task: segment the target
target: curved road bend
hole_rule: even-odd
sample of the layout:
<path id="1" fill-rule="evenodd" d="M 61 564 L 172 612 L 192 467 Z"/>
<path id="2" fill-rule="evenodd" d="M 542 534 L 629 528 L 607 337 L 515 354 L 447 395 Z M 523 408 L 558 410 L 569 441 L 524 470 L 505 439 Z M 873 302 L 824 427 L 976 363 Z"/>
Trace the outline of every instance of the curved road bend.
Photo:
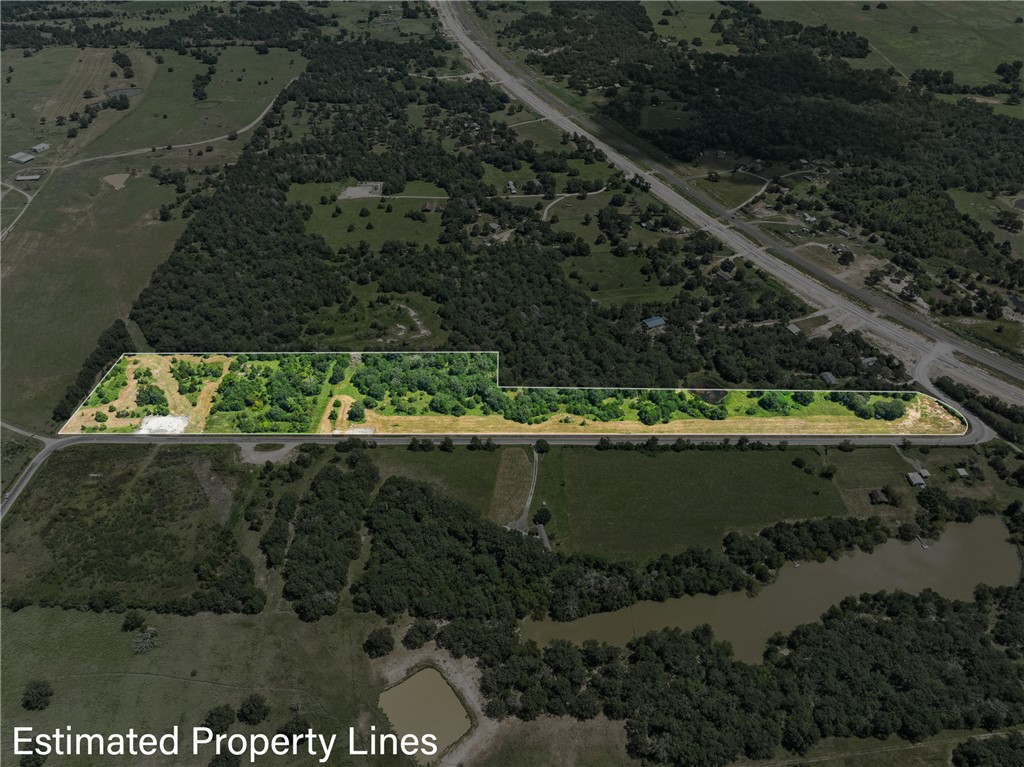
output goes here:
<path id="1" fill-rule="evenodd" d="M 858 446 L 881 445 L 899 445 L 905 437 L 884 435 L 847 437 L 839 436 L 721 434 L 712 435 L 636 434 L 608 435 L 500 434 L 470 434 L 448 435 L 438 434 L 376 435 L 301 435 L 274 434 L 254 435 L 190 435 L 86 434 L 62 437 L 45 437 L 3 424 L 7 428 L 42 441 L 45 446 L 29 463 L 0 503 L 0 518 L 5 516 L 36 472 L 52 453 L 72 446 L 95 444 L 159 445 L 194 445 L 317 444 L 332 445 L 351 436 L 362 438 L 382 446 L 406 446 L 413 437 L 436 440 L 450 435 L 456 445 L 468 445 L 474 436 L 484 440 L 490 438 L 498 445 L 529 445 L 542 438 L 554 445 L 577 446 L 595 446 L 603 436 L 609 436 L 613 441 L 641 443 L 656 435 L 663 445 L 680 437 L 695 443 L 719 443 L 726 439 L 748 438 L 770 444 L 776 444 L 784 441 L 791 445 L 837 445 L 845 441 Z M 990 440 L 991 432 L 972 415 L 965 413 L 971 425 L 964 435 L 933 437 L 911 437 L 912 443 L 947 446 L 976 444 Z"/>
<path id="2" fill-rule="evenodd" d="M 695 224 L 712 232 L 741 256 L 752 260 L 811 304 L 843 313 L 894 349 L 907 348 L 927 363 L 914 368 L 922 384 L 930 387 L 926 371 L 935 363 L 956 369 L 959 378 L 980 389 L 996 393 L 1011 402 L 1024 401 L 1024 367 L 977 346 L 931 323 L 927 318 L 872 291 L 849 286 L 813 262 L 776 241 L 756 227 L 736 220 L 728 210 L 687 185 L 687 181 L 634 147 L 624 144 L 634 161 L 595 135 L 596 125 L 534 82 L 518 64 L 510 60 L 481 32 L 467 4 L 442 1 L 434 3 L 445 30 L 480 69 L 489 73 L 496 83 L 560 129 L 585 135 L 604 151 L 610 161 L 630 176 L 639 175 L 650 182 L 652 193 Z M 961 362 L 953 353 L 959 352 L 1018 383 L 1013 383 Z M 675 188 L 684 189 L 699 205 L 679 193 Z"/>

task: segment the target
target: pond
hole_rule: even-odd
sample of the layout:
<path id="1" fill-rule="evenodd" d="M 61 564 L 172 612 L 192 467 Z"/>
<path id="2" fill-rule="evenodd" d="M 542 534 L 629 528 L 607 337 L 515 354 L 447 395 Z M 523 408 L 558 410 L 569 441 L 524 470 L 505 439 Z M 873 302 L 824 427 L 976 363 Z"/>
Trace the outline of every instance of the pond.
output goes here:
<path id="1" fill-rule="evenodd" d="M 379 700 L 380 707 L 388 717 L 395 732 L 400 736 L 406 734 L 424 735 L 431 734 L 436 737 L 439 755 L 460 739 L 471 728 L 471 721 L 463 704 L 440 672 L 432 666 L 418 671 L 382 693 Z M 416 756 L 417 761 L 424 765 L 438 757 Z"/>
<path id="2" fill-rule="evenodd" d="M 971 600 L 975 584 L 1012 585 L 1020 576 L 1020 563 L 1016 548 L 1005 541 L 1009 532 L 1001 520 L 982 516 L 970 524 L 948 524 L 940 540 L 926 545 L 890 540 L 869 554 L 859 552 L 821 563 L 786 564 L 775 583 L 766 586 L 753 598 L 737 591 L 716 596 L 704 595 L 688 596 L 659 602 L 642 602 L 614 612 L 595 614 L 571 622 L 525 621 L 522 636 L 542 644 L 557 638 L 581 642 L 589 638 L 623 646 L 634 637 L 669 626 L 688 630 L 704 623 L 711 625 L 717 638 L 732 642 L 737 658 L 748 662 L 760 662 L 766 640 L 777 631 L 787 633 L 800 624 L 816 621 L 829 607 L 849 595 L 895 589 L 915 593 L 929 587 L 947 598 Z"/>

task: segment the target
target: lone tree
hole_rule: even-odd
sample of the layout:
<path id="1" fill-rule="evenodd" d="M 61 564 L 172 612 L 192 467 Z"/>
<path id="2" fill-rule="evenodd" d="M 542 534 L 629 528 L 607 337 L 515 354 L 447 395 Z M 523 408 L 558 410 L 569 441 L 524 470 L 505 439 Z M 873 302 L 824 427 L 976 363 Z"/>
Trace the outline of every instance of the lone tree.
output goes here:
<path id="1" fill-rule="evenodd" d="M 533 522 L 538 525 L 545 525 L 551 521 L 552 515 L 550 509 L 543 507 L 533 515 Z"/>
<path id="2" fill-rule="evenodd" d="M 534 446 L 535 453 L 542 454 L 549 452 L 550 448 L 549 444 L 546 440 L 542 439 L 538 439 Z"/>
<path id="3" fill-rule="evenodd" d="M 131 632 L 139 630 L 143 628 L 145 624 L 145 614 L 137 610 L 129 610 L 125 615 L 123 620 L 121 629 L 125 632 Z"/>
<path id="4" fill-rule="evenodd" d="M 363 649 L 370 658 L 380 658 L 390 653 L 394 648 L 394 640 L 391 631 L 384 627 L 372 630 L 363 644 Z"/>
<path id="5" fill-rule="evenodd" d="M 267 719 L 269 715 L 269 707 L 268 702 L 264 696 L 255 693 L 248 696 L 244 699 L 239 707 L 237 714 L 238 720 L 246 724 L 253 725 L 258 725 Z"/>
<path id="6" fill-rule="evenodd" d="M 235 711 L 231 705 L 227 704 L 223 704 L 212 709 L 208 712 L 204 720 L 203 725 L 215 733 L 220 734 L 224 733 L 235 722 L 236 718 Z"/>
<path id="7" fill-rule="evenodd" d="M 26 686 L 22 699 L 22 707 L 31 711 L 40 711 L 45 709 L 49 706 L 53 691 L 52 686 L 46 680 L 35 680 L 29 682 Z"/>

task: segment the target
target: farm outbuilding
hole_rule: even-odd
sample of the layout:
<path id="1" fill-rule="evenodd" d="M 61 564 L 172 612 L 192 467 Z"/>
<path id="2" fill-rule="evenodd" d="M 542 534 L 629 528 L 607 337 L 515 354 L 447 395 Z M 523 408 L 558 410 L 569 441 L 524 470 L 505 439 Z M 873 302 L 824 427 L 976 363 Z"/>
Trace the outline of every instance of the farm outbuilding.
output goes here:
<path id="1" fill-rule="evenodd" d="M 642 322 L 647 330 L 653 330 L 664 327 L 666 325 L 666 321 L 661 316 L 653 316 L 642 321 Z"/>
<path id="2" fill-rule="evenodd" d="M 908 481 L 911 486 L 916 487 L 925 487 L 925 481 L 919 472 L 911 472 L 906 475 Z"/>
<path id="3" fill-rule="evenodd" d="M 24 164 L 36 160 L 35 156 L 24 152 L 17 152 L 7 157 L 10 160 L 20 164 Z"/>
<path id="4" fill-rule="evenodd" d="M 33 153 L 39 154 L 48 150 L 49 150 L 51 145 L 47 143 L 40 143 L 30 148 Z"/>

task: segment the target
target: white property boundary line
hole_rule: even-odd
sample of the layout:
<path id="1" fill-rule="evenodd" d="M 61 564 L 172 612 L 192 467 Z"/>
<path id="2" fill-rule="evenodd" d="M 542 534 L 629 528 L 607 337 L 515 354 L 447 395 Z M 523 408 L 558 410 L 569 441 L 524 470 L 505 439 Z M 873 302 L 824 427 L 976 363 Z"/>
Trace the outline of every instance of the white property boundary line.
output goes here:
<path id="1" fill-rule="evenodd" d="M 933 395 L 919 391 L 847 389 L 710 388 L 634 387 L 504 386 L 500 384 L 500 351 L 464 351 L 440 350 L 436 351 L 295 351 L 269 352 L 248 351 L 234 352 L 142 352 L 122 353 L 103 374 L 58 432 L 62 435 L 69 421 L 82 409 L 113 369 L 126 357 L 154 356 L 159 357 L 202 356 L 327 355 L 335 356 L 370 355 L 493 355 L 495 359 L 495 385 L 504 390 L 617 391 L 641 392 L 660 391 L 693 393 L 702 392 L 769 392 L 790 393 L 801 391 L 824 394 L 838 392 L 857 394 L 877 395 L 913 393 L 917 396 L 930 398 L 956 416 L 965 427 L 959 434 L 881 433 L 810 433 L 792 434 L 752 433 L 757 437 L 812 436 L 849 437 L 954 437 L 967 435 L 970 422 L 957 408 Z M 309 436 L 347 438 L 351 437 L 368 438 L 379 436 L 405 436 L 405 434 L 321 434 L 314 432 L 204 432 L 200 433 L 211 436 Z M 534 434 L 540 437 L 580 436 L 580 432 L 540 432 L 516 431 L 512 432 L 479 432 L 485 436 L 521 436 Z M 648 436 L 663 437 L 728 437 L 749 435 L 708 432 L 651 432 Z M 590 432 L 589 436 L 639 436 L 616 432 Z M 88 432 L 88 435 L 103 436 L 104 431 Z M 120 436 L 124 432 L 111 432 L 108 436 Z M 148 436 L 181 436 L 173 434 Z M 82 434 L 87 432 L 70 432 L 67 434 Z M 409 437 L 417 435 L 413 432 L 408 432 Z"/>

